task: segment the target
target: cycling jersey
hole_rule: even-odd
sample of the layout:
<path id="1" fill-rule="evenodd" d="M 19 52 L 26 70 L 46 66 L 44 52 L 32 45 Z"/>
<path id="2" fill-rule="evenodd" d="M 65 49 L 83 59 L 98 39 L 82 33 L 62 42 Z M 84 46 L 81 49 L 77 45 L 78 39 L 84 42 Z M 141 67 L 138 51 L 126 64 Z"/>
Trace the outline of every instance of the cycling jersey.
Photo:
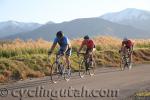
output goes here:
<path id="1" fill-rule="evenodd" d="M 56 37 L 54 40 L 54 44 L 58 44 L 57 43 L 59 44 L 61 50 L 65 49 L 67 45 L 69 49 L 70 47 L 71 49 L 71 44 L 68 38 L 64 36 L 65 37 L 63 37 L 60 39 Z"/>
<path id="2" fill-rule="evenodd" d="M 82 45 L 86 45 L 87 47 L 87 49 L 93 49 L 95 45 L 94 44 L 93 40 L 84 40 L 82 43 Z"/>
<path id="3" fill-rule="evenodd" d="M 133 42 L 132 44 L 131 40 L 127 40 L 129 41 L 124 41 L 122 42 L 122 46 L 126 45 L 125 46 L 125 47 L 130 48 L 133 46 Z"/>

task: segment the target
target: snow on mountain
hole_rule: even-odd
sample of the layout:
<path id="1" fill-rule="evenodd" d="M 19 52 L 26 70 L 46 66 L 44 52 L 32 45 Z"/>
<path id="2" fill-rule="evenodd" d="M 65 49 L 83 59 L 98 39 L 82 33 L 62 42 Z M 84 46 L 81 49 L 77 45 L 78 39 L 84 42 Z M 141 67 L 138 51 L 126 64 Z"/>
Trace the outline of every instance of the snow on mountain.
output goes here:
<path id="1" fill-rule="evenodd" d="M 50 21 L 45 24 L 56 24 L 54 22 Z"/>
<path id="2" fill-rule="evenodd" d="M 108 13 L 101 16 L 100 17 L 106 20 L 108 20 L 114 22 L 119 22 L 125 20 L 149 20 L 150 18 L 150 12 L 148 11 L 141 10 L 133 8 L 128 8 L 119 12 L 112 13 Z"/>
<path id="3" fill-rule="evenodd" d="M 13 21 L 6 21 L 4 22 L 0 22 L 0 38 L 3 37 L 11 35 L 18 33 L 30 31 L 40 27 L 41 25 L 42 24 L 34 23 L 28 23 Z"/>
<path id="4" fill-rule="evenodd" d="M 0 22 L 0 29 L 10 26 L 13 27 L 18 27 L 24 29 L 28 28 L 30 30 L 31 28 L 31 30 L 36 28 L 40 26 L 41 26 L 41 24 L 35 23 L 27 23 L 14 21 L 8 21 L 4 22 Z"/>

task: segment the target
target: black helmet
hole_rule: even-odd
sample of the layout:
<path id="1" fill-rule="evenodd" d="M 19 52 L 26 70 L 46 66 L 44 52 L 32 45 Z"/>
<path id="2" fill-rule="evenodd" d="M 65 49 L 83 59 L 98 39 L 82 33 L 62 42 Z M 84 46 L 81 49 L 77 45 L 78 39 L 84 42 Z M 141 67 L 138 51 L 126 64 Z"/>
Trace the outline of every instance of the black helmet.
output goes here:
<path id="1" fill-rule="evenodd" d="M 89 36 L 87 35 L 83 37 L 85 38 L 83 39 L 89 39 Z"/>
<path id="2" fill-rule="evenodd" d="M 63 37 L 63 32 L 62 31 L 58 31 L 56 35 L 56 37 L 61 38 Z"/>

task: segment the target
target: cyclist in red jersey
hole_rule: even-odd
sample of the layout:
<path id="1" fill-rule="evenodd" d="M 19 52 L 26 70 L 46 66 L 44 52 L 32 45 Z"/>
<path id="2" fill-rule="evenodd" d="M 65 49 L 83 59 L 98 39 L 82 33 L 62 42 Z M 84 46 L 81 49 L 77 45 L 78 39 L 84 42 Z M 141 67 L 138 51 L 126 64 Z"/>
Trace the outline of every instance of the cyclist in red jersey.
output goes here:
<path id="1" fill-rule="evenodd" d="M 124 52 L 126 51 L 124 50 L 129 50 L 129 54 L 130 64 L 130 68 L 131 66 L 132 58 L 133 46 L 133 42 L 129 39 L 125 37 L 122 42 L 121 51 Z"/>
<path id="2" fill-rule="evenodd" d="M 79 54 L 83 47 L 86 46 L 86 57 L 89 57 L 91 53 L 93 59 L 93 53 L 95 46 L 94 42 L 92 42 L 94 41 L 90 39 L 88 35 L 86 35 L 85 37 L 84 35 L 84 40 L 83 40 L 81 45 L 77 53 Z"/>

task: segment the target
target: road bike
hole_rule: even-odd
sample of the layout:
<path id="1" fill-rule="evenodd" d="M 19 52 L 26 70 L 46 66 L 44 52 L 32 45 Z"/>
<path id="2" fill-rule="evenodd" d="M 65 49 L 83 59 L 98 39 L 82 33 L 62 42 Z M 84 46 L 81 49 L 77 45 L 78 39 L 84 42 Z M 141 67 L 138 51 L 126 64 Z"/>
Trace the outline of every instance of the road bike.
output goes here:
<path id="1" fill-rule="evenodd" d="M 93 58 L 91 53 L 88 57 L 86 57 L 86 53 L 80 53 L 78 54 L 83 56 L 79 63 L 79 75 L 82 79 L 86 74 L 90 74 L 88 75 L 93 76 L 95 73 L 96 63 L 94 57 Z"/>
<path id="2" fill-rule="evenodd" d="M 127 49 L 126 48 L 123 52 L 122 50 L 120 54 L 121 58 L 120 67 L 122 71 L 126 69 L 125 68 L 131 69 L 131 64 L 129 54 L 130 56 L 130 51 Z"/>
<path id="3" fill-rule="evenodd" d="M 69 81 L 71 77 L 71 64 L 69 68 L 65 66 L 67 65 L 65 63 L 64 56 L 62 55 L 57 55 L 56 53 L 56 57 L 55 60 L 51 66 L 50 70 L 50 74 L 52 82 L 57 83 L 57 80 L 58 82 L 60 78 L 62 78 L 66 80 L 67 81 Z M 50 59 L 50 55 L 48 58 Z"/>

